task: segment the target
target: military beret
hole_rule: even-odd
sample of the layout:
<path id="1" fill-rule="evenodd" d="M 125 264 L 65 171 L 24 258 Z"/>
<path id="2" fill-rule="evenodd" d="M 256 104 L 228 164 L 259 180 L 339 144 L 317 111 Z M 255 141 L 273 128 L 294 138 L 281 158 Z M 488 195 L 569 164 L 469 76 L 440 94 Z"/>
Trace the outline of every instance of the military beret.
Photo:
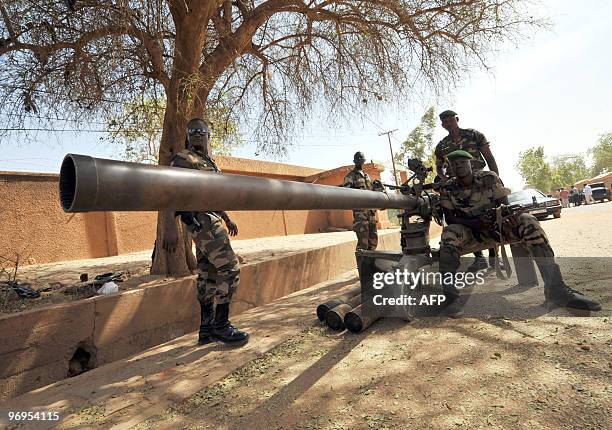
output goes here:
<path id="1" fill-rule="evenodd" d="M 360 151 L 359 151 L 354 154 L 354 160 L 361 159 L 365 160 L 365 155 Z"/>
<path id="2" fill-rule="evenodd" d="M 473 159 L 472 155 L 466 151 L 462 150 L 455 150 L 447 155 L 447 158 L 449 161 L 458 158 L 464 158 Z"/>
<path id="3" fill-rule="evenodd" d="M 439 114 L 439 117 L 441 120 L 447 117 L 453 117 L 457 116 L 457 113 L 451 110 L 446 110 Z"/>

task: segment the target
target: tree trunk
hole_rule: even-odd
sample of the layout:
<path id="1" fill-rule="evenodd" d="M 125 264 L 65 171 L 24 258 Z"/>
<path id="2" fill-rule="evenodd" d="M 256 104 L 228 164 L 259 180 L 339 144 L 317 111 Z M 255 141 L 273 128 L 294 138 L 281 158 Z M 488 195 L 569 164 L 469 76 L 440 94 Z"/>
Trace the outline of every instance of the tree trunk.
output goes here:
<path id="1" fill-rule="evenodd" d="M 158 212 L 157 231 L 154 254 L 151 270 L 151 274 L 158 275 L 165 275 L 184 276 L 193 273 L 196 267 L 196 261 L 192 251 L 192 242 L 191 235 L 183 229 L 182 223 L 178 219 L 169 220 L 165 219 L 165 212 Z M 160 146 L 160 164 L 169 164 L 173 154 L 178 152 L 184 148 L 184 129 L 186 121 L 184 117 L 180 115 L 176 106 L 169 97 L 164 118 L 164 129 Z M 179 242 L 175 253 L 169 253 L 162 248 L 166 222 L 176 222 L 179 234 Z"/>
<path id="2" fill-rule="evenodd" d="M 199 70 L 201 55 L 205 39 L 206 28 L 211 15 L 217 8 L 210 2 L 189 2 L 190 13 L 183 15 L 178 11 L 172 18 L 182 20 L 174 24 L 177 29 L 175 41 L 175 53 L 171 79 L 166 91 L 166 102 L 162 138 L 160 145 L 159 164 L 168 166 L 173 155 L 185 149 L 185 127 L 190 118 L 203 115 L 206 99 L 196 101 L 199 90 L 203 82 Z M 160 212 L 158 216 L 157 229 L 157 236 L 151 274 L 187 275 L 196 269 L 196 261 L 192 251 L 191 235 L 185 232 L 180 221 L 165 219 L 165 214 Z M 169 253 L 162 249 L 166 222 L 178 222 L 179 241 L 176 253 Z M 207 98 L 210 87 L 205 93 Z M 213 85 L 213 80 L 207 83 Z"/>

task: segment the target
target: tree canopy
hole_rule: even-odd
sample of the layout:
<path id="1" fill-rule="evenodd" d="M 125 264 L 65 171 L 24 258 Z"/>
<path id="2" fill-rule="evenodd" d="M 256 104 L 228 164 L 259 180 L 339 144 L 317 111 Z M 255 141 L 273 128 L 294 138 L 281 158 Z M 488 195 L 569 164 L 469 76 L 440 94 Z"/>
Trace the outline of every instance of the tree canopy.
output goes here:
<path id="1" fill-rule="evenodd" d="M 118 103 L 132 103 L 145 93 L 146 99 L 167 98 L 160 157 L 162 164 L 182 144 L 186 120 L 193 116 L 203 116 L 209 107 L 221 108 L 234 122 L 255 121 L 254 134 L 265 152 L 282 153 L 289 140 L 289 132 L 315 102 L 322 102 L 335 112 L 346 110 L 345 100 L 385 101 L 408 96 L 418 81 L 439 89 L 462 77 L 476 63 L 484 64 L 487 55 L 498 42 L 516 38 L 525 28 L 541 23 L 530 15 L 527 0 L 475 0 L 455 2 L 424 0 L 372 0 L 366 1 L 300 0 L 232 1 L 160 0 L 70 1 L 10 0 L 0 3 L 0 20 L 1 108 L 18 128 L 28 114 L 51 117 L 58 113 L 81 121 L 117 113 Z"/>
<path id="2" fill-rule="evenodd" d="M 407 160 L 410 158 L 417 158 L 424 162 L 425 165 L 433 169 L 426 181 L 432 181 L 435 176 L 435 160 L 433 136 L 436 124 L 436 119 L 434 107 L 430 107 L 420 119 L 420 124 L 413 129 L 409 134 L 406 140 L 402 142 L 400 148 L 394 157 L 396 164 L 407 170 Z"/>
<path id="3" fill-rule="evenodd" d="M 593 164 L 591 168 L 591 174 L 595 176 L 603 173 L 612 171 L 612 133 L 608 133 L 601 136 L 598 143 L 592 148 L 589 151 L 593 158 Z"/>

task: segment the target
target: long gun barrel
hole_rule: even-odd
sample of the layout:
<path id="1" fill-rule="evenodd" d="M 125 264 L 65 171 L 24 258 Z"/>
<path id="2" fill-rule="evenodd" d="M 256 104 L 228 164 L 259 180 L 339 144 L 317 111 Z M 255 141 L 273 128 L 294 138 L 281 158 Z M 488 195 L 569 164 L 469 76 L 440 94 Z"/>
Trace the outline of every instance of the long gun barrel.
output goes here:
<path id="1" fill-rule="evenodd" d="M 59 187 L 61 204 L 65 212 L 114 211 L 154 211 L 165 210 L 188 211 L 211 211 L 339 209 L 385 209 L 389 208 L 410 209 L 417 207 L 421 201 L 419 197 L 296 182 L 292 181 L 213 172 L 207 172 L 190 169 L 135 163 L 95 158 L 76 154 L 68 154 L 64 159 L 61 167 Z"/>

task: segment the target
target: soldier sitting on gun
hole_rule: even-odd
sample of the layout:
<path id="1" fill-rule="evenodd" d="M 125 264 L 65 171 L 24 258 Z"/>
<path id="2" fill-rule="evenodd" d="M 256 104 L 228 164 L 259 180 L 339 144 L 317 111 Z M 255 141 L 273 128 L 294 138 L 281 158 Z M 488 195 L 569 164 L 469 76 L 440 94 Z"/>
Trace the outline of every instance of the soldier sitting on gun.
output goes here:
<path id="1" fill-rule="evenodd" d="M 376 214 L 376 210 L 362 209 L 354 209 L 353 214 L 354 218 L 353 227 L 357 237 L 357 249 L 366 250 L 375 250 L 378 242 Z M 382 189 L 382 185 L 378 185 L 381 181 L 372 181 L 369 175 L 363 169 L 366 160 L 364 154 L 359 151 L 354 154 L 354 160 L 355 167 L 345 176 L 343 186 L 351 188 L 367 190 L 378 190 Z"/>
<path id="2" fill-rule="evenodd" d="M 221 220 L 225 222 L 231 236 L 235 236 L 238 232 L 237 226 L 225 212 L 178 212 L 170 211 L 166 216 L 174 219 L 175 215 L 180 215 L 188 230 L 192 233 L 197 251 L 197 284 L 198 298 L 201 309 L 201 323 L 199 331 L 199 344 L 205 344 L 217 340 L 232 344 L 245 344 L 250 336 L 231 325 L 229 318 L 230 301 L 238 286 L 240 270 L 238 260 L 231 246 L 227 231 L 223 228 Z M 173 157 L 170 166 L 209 171 L 220 171 L 210 156 L 209 125 L 201 119 L 193 118 L 187 125 L 187 148 Z M 163 248 L 170 252 L 175 252 L 178 239 L 176 224 L 168 221 Z"/>
<path id="3" fill-rule="evenodd" d="M 440 202 L 447 224 L 442 233 L 439 262 L 439 266 L 443 281 L 451 279 L 459 267 L 460 257 L 463 251 L 481 242 L 483 246 L 494 243 L 494 226 L 482 215 L 487 211 L 508 203 L 507 195 L 511 192 L 503 186 L 496 173 L 483 171 L 473 172 L 471 164 L 472 157 L 467 151 L 457 150 L 447 156 L 455 176 L 444 184 L 441 190 Z M 502 223 L 501 232 L 505 243 L 522 242 L 534 258 L 545 283 L 544 290 L 546 301 L 564 307 L 592 310 L 601 310 L 599 303 L 568 287 L 564 282 L 559 268 L 554 259 L 554 254 L 544 231 L 535 217 L 527 212 L 519 215 L 510 215 Z M 459 299 L 460 295 L 453 282 L 444 282 L 443 288 L 446 296 L 445 313 L 451 316 L 460 316 L 463 312 Z"/>

